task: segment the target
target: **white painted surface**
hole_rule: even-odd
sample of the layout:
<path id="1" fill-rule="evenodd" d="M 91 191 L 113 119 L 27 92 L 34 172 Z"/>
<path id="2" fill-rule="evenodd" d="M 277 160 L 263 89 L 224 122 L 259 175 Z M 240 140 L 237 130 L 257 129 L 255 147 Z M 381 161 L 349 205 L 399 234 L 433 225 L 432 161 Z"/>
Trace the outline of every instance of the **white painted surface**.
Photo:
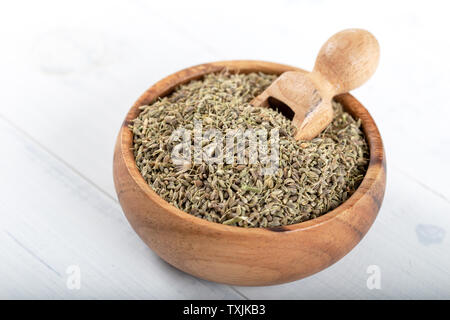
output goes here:
<path id="1" fill-rule="evenodd" d="M 286 1 L 273 2 L 229 1 L 180 2 L 120 1 L 39 1 L 5 2 L 0 5 L 0 133 L 3 144 L 0 165 L 0 298 L 262 298 L 269 299 L 450 298 L 450 175 L 448 167 L 450 140 L 448 129 L 450 111 L 447 92 L 450 86 L 450 46 L 447 33 L 450 27 L 446 2 L 380 1 L 370 4 L 360 1 Z M 138 96 L 154 82 L 171 73 L 194 64 L 223 59 L 256 59 L 280 62 L 311 69 L 320 46 L 334 32 L 347 27 L 364 27 L 376 35 L 381 45 L 381 61 L 375 77 L 353 94 L 370 110 L 382 134 L 387 152 L 388 180 L 385 201 L 373 228 L 353 251 L 333 266 L 311 277 L 285 285 L 260 288 L 231 287 L 199 280 L 178 271 L 163 262 L 141 242 L 127 223 L 116 200 L 112 179 L 112 155 L 116 134 L 126 112 Z M 67 267 L 79 264 L 81 272 L 81 290 L 67 290 Z M 379 266 L 381 274 L 381 289 L 368 290 L 366 269 L 371 265 Z"/>

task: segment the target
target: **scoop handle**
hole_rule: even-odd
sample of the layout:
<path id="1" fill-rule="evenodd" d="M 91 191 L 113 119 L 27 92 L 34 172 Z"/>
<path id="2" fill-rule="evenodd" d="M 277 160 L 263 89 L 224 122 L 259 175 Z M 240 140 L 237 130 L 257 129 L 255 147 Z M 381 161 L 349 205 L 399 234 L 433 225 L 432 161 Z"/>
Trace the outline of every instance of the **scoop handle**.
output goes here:
<path id="1" fill-rule="evenodd" d="M 368 80 L 373 74 L 378 66 L 380 51 L 378 42 L 374 36 L 368 31 L 361 29 L 348 29 L 337 33 L 330 38 L 321 48 L 317 57 L 313 71 L 313 74 L 317 75 L 330 84 L 329 89 L 333 95 L 344 93 L 352 90 L 360 86 Z"/>

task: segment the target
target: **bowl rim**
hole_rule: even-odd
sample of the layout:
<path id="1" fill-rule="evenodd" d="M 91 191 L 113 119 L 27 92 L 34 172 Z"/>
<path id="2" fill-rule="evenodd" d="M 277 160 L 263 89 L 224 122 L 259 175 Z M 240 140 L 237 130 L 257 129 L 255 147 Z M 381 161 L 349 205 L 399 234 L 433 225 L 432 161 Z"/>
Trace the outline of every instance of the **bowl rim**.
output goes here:
<path id="1" fill-rule="evenodd" d="M 276 227 L 261 227 L 247 228 L 236 226 L 225 225 L 194 216 L 177 208 L 162 198 L 149 186 L 140 173 L 136 165 L 132 149 L 133 133 L 128 127 L 140 112 L 139 107 L 148 104 L 161 97 L 168 96 L 178 85 L 201 78 L 207 74 L 221 71 L 225 69 L 234 72 L 248 73 L 253 72 L 261 72 L 277 74 L 287 71 L 293 71 L 307 72 L 302 69 L 288 65 L 256 60 L 225 60 L 197 65 L 180 70 L 158 81 L 142 94 L 129 110 L 119 132 L 119 141 L 121 153 L 128 173 L 143 193 L 170 214 L 182 219 L 186 223 L 196 224 L 213 232 L 226 232 L 254 234 L 265 234 L 269 232 L 273 235 L 275 230 L 281 234 L 299 231 L 318 227 L 335 219 L 352 207 L 370 191 L 376 182 L 378 177 L 385 169 L 385 155 L 382 140 L 376 124 L 371 116 L 361 103 L 348 93 L 334 97 L 347 108 L 347 104 L 352 103 L 357 110 L 348 110 L 352 115 L 361 119 L 363 131 L 369 145 L 370 159 L 367 171 L 361 183 L 355 192 L 345 201 L 334 209 L 316 218 L 295 224 Z M 378 208 L 382 205 L 377 202 Z"/>

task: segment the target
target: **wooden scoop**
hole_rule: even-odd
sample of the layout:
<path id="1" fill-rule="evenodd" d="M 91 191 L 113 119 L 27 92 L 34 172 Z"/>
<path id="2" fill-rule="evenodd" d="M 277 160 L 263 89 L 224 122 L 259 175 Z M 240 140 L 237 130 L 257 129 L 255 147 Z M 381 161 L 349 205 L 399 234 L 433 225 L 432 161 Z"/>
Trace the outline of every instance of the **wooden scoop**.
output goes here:
<path id="1" fill-rule="evenodd" d="M 295 136 L 295 140 L 309 140 L 315 137 L 323 131 L 333 119 L 332 98 L 336 95 L 347 92 L 360 86 L 368 80 L 375 71 L 379 60 L 379 45 L 375 37 L 366 30 L 358 29 L 348 29 L 333 35 L 322 47 L 317 57 L 313 71 L 309 73 L 294 71 L 284 72 L 261 94 L 250 103 L 255 106 L 269 107 L 269 98 L 275 98 L 289 107 L 294 112 L 293 123 L 297 129 Z"/>

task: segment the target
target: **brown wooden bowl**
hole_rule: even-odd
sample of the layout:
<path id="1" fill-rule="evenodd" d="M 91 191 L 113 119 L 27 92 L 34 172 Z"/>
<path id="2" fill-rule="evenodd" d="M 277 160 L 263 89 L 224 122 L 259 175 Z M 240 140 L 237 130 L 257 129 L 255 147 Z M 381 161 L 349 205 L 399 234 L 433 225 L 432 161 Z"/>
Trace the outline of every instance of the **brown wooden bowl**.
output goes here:
<path id="1" fill-rule="evenodd" d="M 139 106 L 149 104 L 157 98 L 169 94 L 178 85 L 227 68 L 231 72 L 248 73 L 258 71 L 275 74 L 290 70 L 301 70 L 290 66 L 258 61 L 225 61 L 199 65 L 177 72 L 158 82 L 145 92 L 137 101 L 128 113 L 118 135 L 114 157 L 114 183 L 120 203 L 131 225 L 144 242 L 163 259 L 177 268 L 197 277 L 226 284 L 251 286 L 279 284 L 303 278 L 324 269 L 337 261 L 350 251 L 364 236 L 376 218 L 384 195 L 386 174 L 385 169 L 385 156 L 381 137 L 375 123 L 366 109 L 351 94 L 343 94 L 336 98 L 348 112 L 362 120 L 362 126 L 370 147 L 370 163 L 366 174 L 360 186 L 352 196 L 337 208 L 315 219 L 297 224 L 274 228 L 246 228 L 224 225 L 207 221 L 179 210 L 158 196 L 144 180 L 136 166 L 132 149 L 133 136 L 127 125 L 139 114 Z"/>

